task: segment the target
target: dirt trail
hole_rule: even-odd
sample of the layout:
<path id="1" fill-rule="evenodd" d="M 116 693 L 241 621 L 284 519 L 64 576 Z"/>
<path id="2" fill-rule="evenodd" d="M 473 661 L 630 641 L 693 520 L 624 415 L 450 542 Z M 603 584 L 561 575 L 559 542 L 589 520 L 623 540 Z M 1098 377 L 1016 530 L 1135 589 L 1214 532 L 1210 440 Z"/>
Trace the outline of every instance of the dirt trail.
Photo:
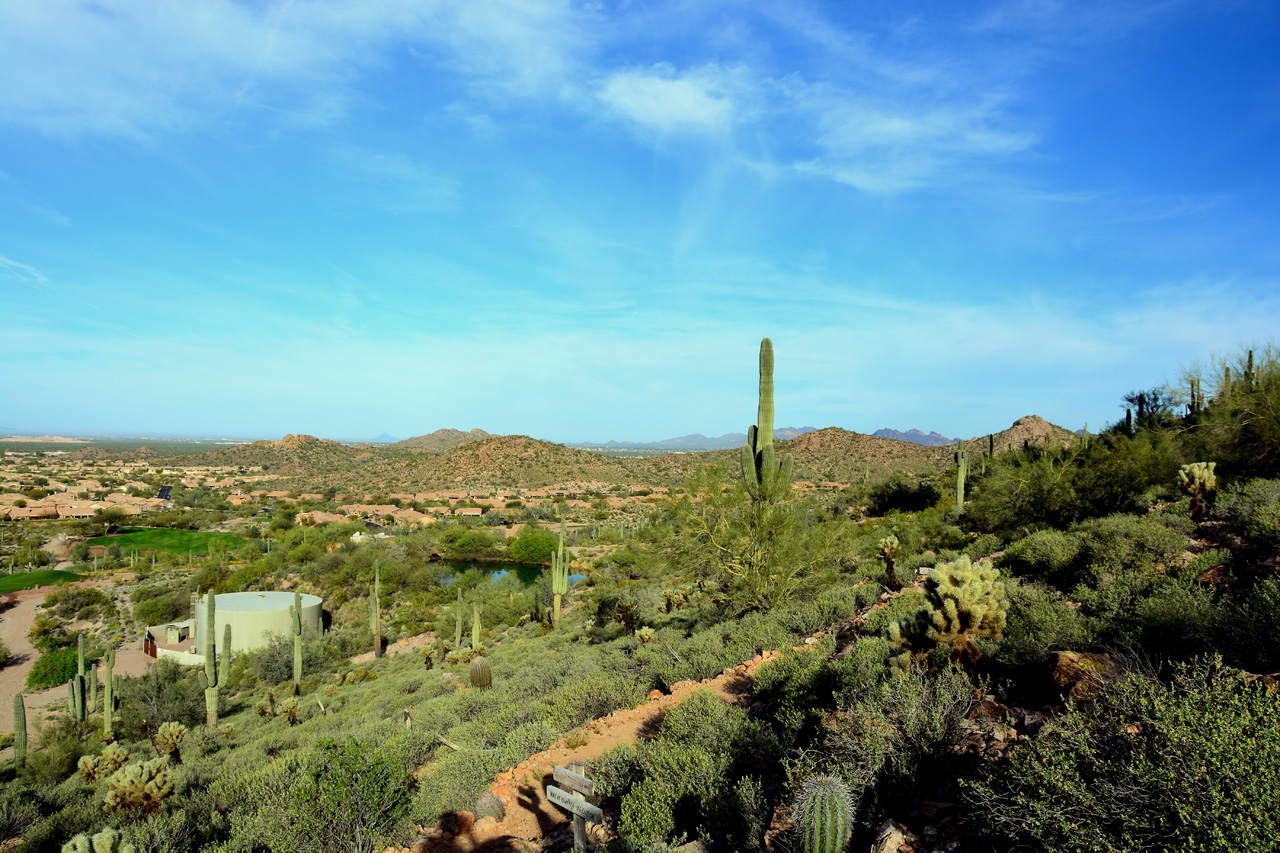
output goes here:
<path id="1" fill-rule="evenodd" d="M 622 743 L 632 743 L 656 734 L 666 713 L 698 690 L 710 690 L 731 702 L 745 706 L 751 699 L 753 685 L 752 674 L 758 666 L 781 657 L 782 651 L 769 651 L 717 676 L 699 682 L 685 681 L 673 685 L 671 693 L 651 692 L 647 702 L 635 708 L 615 711 L 584 726 L 577 736 L 587 735 L 585 744 L 574 747 L 568 746 L 569 735 L 513 768 L 499 772 L 489 791 L 501 800 L 507 813 L 501 823 L 489 817 L 476 822 L 467 811 L 435 828 L 425 831 L 413 847 L 404 849 L 413 853 L 474 853 L 478 851 L 520 850 L 531 851 L 571 845 L 570 815 L 546 799 L 546 786 L 553 783 L 553 767 L 594 760 Z M 588 824 L 588 835 L 597 845 L 606 839 L 604 827 Z"/>
<path id="2" fill-rule="evenodd" d="M 11 652 L 10 663 L 0 670 L 0 733 L 11 732 L 13 728 L 12 697 L 25 689 L 26 679 L 39 654 L 26 637 L 37 616 L 37 608 L 55 585 L 47 586 L 0 595 L 0 601 L 11 602 L 0 608 L 0 638 Z M 67 695 L 65 684 L 44 691 L 26 694 L 24 701 L 27 711 L 28 735 L 34 735 L 39 715 L 31 712 L 66 701 Z M 141 675 L 153 660 L 142 651 L 141 642 L 133 642 L 118 649 L 114 674 Z M 82 587 L 110 587 L 112 580 L 100 579 L 78 581 L 74 585 Z M 12 747 L 0 751 L 0 759 L 12 755 Z"/>

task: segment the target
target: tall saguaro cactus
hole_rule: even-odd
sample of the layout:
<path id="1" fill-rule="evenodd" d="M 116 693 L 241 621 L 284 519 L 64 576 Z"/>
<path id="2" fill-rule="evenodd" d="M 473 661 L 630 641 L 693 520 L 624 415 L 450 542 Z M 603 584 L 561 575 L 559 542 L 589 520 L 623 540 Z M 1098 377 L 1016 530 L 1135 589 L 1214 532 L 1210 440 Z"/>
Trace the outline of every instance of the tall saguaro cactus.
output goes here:
<path id="1" fill-rule="evenodd" d="M 753 500 L 758 503 L 772 503 L 784 497 L 790 488 L 793 464 L 790 453 L 781 461 L 776 460 L 773 442 L 774 403 L 773 396 L 773 368 L 774 358 L 771 340 L 765 337 L 761 342 L 759 361 L 759 398 L 757 424 L 749 427 L 747 442 L 741 450 L 741 461 L 745 483 Z"/>
<path id="2" fill-rule="evenodd" d="M 15 739 L 14 743 L 16 764 L 20 767 L 24 764 L 27 742 L 26 719 L 23 693 L 19 692 L 14 697 L 14 727 Z"/>
<path id="3" fill-rule="evenodd" d="M 560 620 L 562 599 L 568 592 L 569 559 L 565 552 L 565 522 L 562 515 L 561 525 L 557 550 L 552 555 L 551 576 L 553 597 L 553 627 L 558 629 Z"/>
<path id="4" fill-rule="evenodd" d="M 954 456 L 957 467 L 956 481 L 957 487 L 957 511 L 963 514 L 965 481 L 968 471 L 968 453 L 964 441 L 960 440 Z"/>
<path id="5" fill-rule="evenodd" d="M 103 711 L 104 723 L 103 733 L 105 739 L 110 739 L 113 735 L 115 700 L 113 673 L 115 661 L 115 648 L 108 648 L 105 657 L 105 671 Z"/>
<path id="6" fill-rule="evenodd" d="M 373 634 L 375 658 L 381 658 L 383 654 L 382 645 L 382 623 L 380 605 L 381 588 L 380 583 L 380 563 L 374 562 L 374 581 L 370 591 L 370 627 Z"/>
<path id="7" fill-rule="evenodd" d="M 78 722 L 82 723 L 87 719 L 85 649 L 84 636 L 80 633 L 77 644 L 77 673 L 68 683 L 68 712 L 71 717 Z"/>
<path id="8" fill-rule="evenodd" d="M 293 666 L 293 687 L 295 695 L 300 695 L 302 672 L 302 606 L 301 593 L 295 590 L 294 604 L 290 609 L 294 651 Z"/>
<path id="9" fill-rule="evenodd" d="M 218 713 L 219 688 L 225 686 L 229 673 L 230 643 L 231 634 L 229 623 L 224 630 L 223 655 L 221 672 L 217 665 L 215 622 L 216 608 L 214 591 L 210 590 L 207 595 L 205 631 L 200 639 L 205 648 L 205 659 L 204 668 L 199 674 L 199 683 L 205 694 L 206 708 L 206 727 L 210 730 L 217 729 Z"/>
<path id="10" fill-rule="evenodd" d="M 461 588 L 458 592 L 457 603 L 455 609 L 455 628 L 453 649 L 458 652 L 461 648 L 461 643 L 463 620 L 463 601 Z"/>
<path id="11" fill-rule="evenodd" d="M 471 633 L 471 645 L 473 650 L 479 650 L 481 646 L 481 641 L 482 629 L 480 605 L 476 602 L 473 606 L 473 619 Z"/>

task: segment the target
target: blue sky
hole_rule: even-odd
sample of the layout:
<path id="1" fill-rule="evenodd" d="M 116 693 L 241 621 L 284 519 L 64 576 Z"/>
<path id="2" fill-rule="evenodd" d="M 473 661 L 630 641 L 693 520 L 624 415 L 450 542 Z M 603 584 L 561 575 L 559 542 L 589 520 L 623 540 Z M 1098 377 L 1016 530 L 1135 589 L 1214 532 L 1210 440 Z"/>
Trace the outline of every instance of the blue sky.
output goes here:
<path id="1" fill-rule="evenodd" d="M 1220 352 L 1275 340 L 1280 304 L 1280 4 L 1264 1 L 1190 2 L 526 2 L 7 0 L 0 8 L 0 423 L 2 431 L 276 437 L 294 431 L 347 440 L 473 427 L 563 441 L 636 439 L 743 431 L 755 418 L 756 348 L 766 334 L 777 348 L 777 424 L 936 430 L 950 436 L 986 434 L 1032 412 L 1072 428 L 1116 420 L 1121 394 L 1176 378 L 1181 368 Z"/>

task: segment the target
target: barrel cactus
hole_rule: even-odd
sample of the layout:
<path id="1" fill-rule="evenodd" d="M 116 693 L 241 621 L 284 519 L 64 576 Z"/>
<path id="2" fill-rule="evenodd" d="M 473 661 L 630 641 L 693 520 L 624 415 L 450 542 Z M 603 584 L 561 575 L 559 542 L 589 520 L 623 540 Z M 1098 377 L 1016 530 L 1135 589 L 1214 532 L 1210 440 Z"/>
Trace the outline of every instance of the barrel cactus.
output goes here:
<path id="1" fill-rule="evenodd" d="M 802 787 L 795 806 L 797 825 L 801 835 L 801 845 L 804 853 L 840 853 L 848 842 L 851 834 L 855 809 L 854 799 L 848 788 L 839 778 L 828 776 L 815 776 L 806 781 Z"/>
<path id="2" fill-rule="evenodd" d="M 500 799 L 489 791 L 479 795 L 474 807 L 475 818 L 491 817 L 500 822 L 505 818 L 506 814 L 504 805 Z"/>
<path id="3" fill-rule="evenodd" d="M 472 686 L 482 690 L 486 690 L 491 688 L 493 679 L 491 666 L 485 657 L 481 655 L 472 659 L 470 666 L 470 679 Z"/>

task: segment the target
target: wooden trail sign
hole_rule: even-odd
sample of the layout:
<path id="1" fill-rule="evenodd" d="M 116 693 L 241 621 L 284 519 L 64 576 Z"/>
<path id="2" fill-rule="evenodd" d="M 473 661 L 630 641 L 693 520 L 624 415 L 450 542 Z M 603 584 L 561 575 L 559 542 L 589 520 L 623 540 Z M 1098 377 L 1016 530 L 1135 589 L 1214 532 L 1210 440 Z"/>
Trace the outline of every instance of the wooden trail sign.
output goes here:
<path id="1" fill-rule="evenodd" d="M 564 790 L 552 785 L 547 787 L 548 799 L 553 803 L 575 814 L 575 819 L 588 819 L 595 823 L 601 823 L 603 819 L 603 813 L 598 807 L 594 806 L 582 799 L 576 797 Z"/>
<path id="2" fill-rule="evenodd" d="M 556 765 L 553 770 L 553 777 L 558 784 L 586 795 L 594 794 L 594 781 L 586 776 L 569 769 Z"/>

